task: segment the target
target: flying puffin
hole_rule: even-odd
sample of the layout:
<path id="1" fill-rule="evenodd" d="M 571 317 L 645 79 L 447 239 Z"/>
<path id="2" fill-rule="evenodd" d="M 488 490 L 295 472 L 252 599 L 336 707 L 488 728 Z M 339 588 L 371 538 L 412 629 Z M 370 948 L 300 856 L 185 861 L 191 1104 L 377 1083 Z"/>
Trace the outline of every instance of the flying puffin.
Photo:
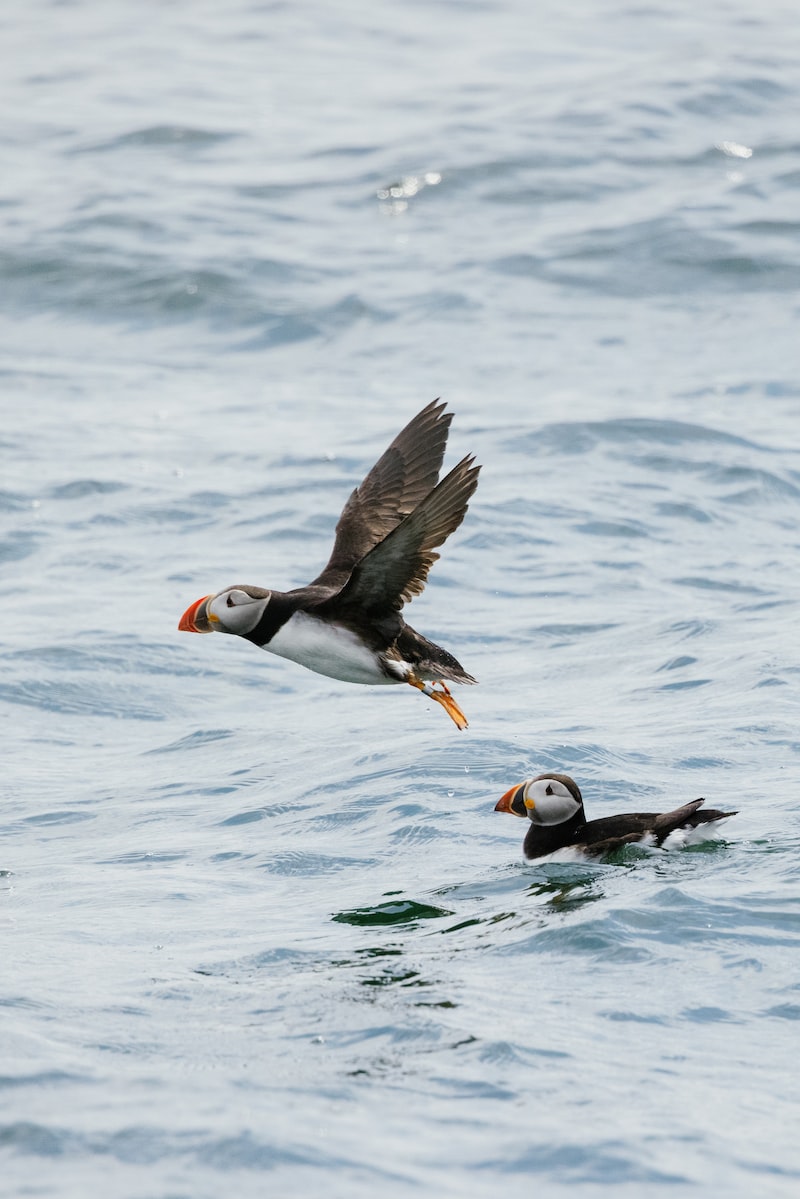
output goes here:
<path id="1" fill-rule="evenodd" d="M 565 848 L 573 848 L 587 855 L 598 856 L 608 854 L 628 844 L 662 845 L 671 834 L 681 830 L 695 829 L 702 825 L 713 824 L 737 813 L 710 809 L 699 811 L 704 800 L 700 798 L 667 813 L 626 813 L 586 822 L 580 789 L 572 778 L 564 774 L 540 774 L 509 789 L 496 804 L 495 810 L 529 818 L 530 824 L 523 845 L 523 852 L 528 859 L 535 859 Z"/>
<path id="2" fill-rule="evenodd" d="M 438 482 L 452 416 L 438 400 L 427 405 L 401 431 L 346 502 L 337 524 L 332 554 L 322 573 L 306 586 L 283 592 L 250 585 L 235 585 L 191 603 L 179 621 L 178 630 L 198 633 L 221 632 L 241 636 L 255 645 L 326 676 L 348 682 L 373 685 L 408 683 L 442 705 L 460 730 L 469 724 L 444 681 L 471 684 L 477 682 L 452 655 L 405 624 L 400 610 L 423 591 L 430 568 L 440 555 L 434 551 L 461 524 L 479 477 L 473 455 L 464 458 Z"/>

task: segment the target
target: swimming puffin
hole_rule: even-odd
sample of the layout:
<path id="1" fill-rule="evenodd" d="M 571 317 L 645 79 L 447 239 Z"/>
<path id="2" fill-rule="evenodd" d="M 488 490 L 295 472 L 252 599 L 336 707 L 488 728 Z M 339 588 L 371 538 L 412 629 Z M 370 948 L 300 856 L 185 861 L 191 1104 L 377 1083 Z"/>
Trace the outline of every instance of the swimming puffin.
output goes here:
<path id="1" fill-rule="evenodd" d="M 626 813 L 586 822 L 581 791 L 572 778 L 565 774 L 555 773 L 539 775 L 509 789 L 496 804 L 495 810 L 529 818 L 530 824 L 523 845 L 523 852 L 528 859 L 535 859 L 565 848 L 573 848 L 587 855 L 598 856 L 608 854 L 628 844 L 640 843 L 661 846 L 672 833 L 718 822 L 737 813 L 712 809 L 700 810 L 704 800 L 700 798 L 667 813 Z"/>
<path id="2" fill-rule="evenodd" d="M 421 410 L 397 436 L 347 501 L 337 523 L 332 554 L 325 568 L 309 585 L 285 592 L 249 585 L 231 586 L 193 602 L 180 619 L 178 630 L 199 633 L 222 632 L 241 636 L 257 646 L 327 676 L 344 681 L 363 684 L 409 684 L 442 705 L 460 730 L 469 724 L 444 681 L 471 684 L 477 682 L 452 655 L 408 626 L 401 615 L 402 606 L 423 591 L 429 570 L 440 555 L 434 551 L 460 525 L 477 485 L 479 469 L 471 455 L 464 458 L 438 482 L 452 416 L 438 399 Z"/>

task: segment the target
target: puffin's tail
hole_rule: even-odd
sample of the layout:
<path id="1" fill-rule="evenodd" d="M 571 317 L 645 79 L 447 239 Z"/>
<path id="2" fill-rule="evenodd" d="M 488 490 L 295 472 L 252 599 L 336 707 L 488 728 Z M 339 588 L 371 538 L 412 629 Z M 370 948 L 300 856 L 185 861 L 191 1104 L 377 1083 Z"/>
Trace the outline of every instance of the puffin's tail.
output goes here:
<path id="1" fill-rule="evenodd" d="M 715 822 L 737 814 L 737 811 L 723 811 L 715 809 L 708 809 L 700 810 L 705 801 L 702 797 L 671 812 L 659 815 L 655 823 L 655 832 L 660 843 L 672 832 L 680 828 L 696 828 L 701 825 Z"/>

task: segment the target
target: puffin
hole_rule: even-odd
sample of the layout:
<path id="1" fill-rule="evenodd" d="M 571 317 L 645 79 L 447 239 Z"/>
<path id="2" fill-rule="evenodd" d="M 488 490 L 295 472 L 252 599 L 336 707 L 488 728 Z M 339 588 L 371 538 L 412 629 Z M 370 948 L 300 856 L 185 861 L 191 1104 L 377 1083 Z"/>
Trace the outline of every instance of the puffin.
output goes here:
<path id="1" fill-rule="evenodd" d="M 439 481 L 452 414 L 445 411 L 446 404 L 437 399 L 428 404 L 402 429 L 348 499 L 336 524 L 333 551 L 323 571 L 308 585 L 284 592 L 241 583 L 199 598 L 188 607 L 179 621 L 178 630 L 196 633 L 220 632 L 240 636 L 262 649 L 302 665 L 315 672 L 345 682 L 376 685 L 409 684 L 442 706 L 460 730 L 469 725 L 446 683 L 473 684 L 477 682 L 449 652 L 423 636 L 403 621 L 402 607 L 423 591 L 430 568 L 440 555 L 435 551 L 462 522 L 478 482 L 479 464 L 468 454 Z"/>
<path id="2" fill-rule="evenodd" d="M 523 845 L 524 856 L 530 860 L 542 857 L 561 849 L 572 848 L 587 856 L 603 856 L 630 844 L 662 846 L 672 833 L 686 833 L 705 825 L 714 825 L 737 812 L 712 809 L 700 810 L 705 801 L 702 797 L 667 813 L 627 813 L 586 821 L 580 788 L 570 776 L 560 773 L 542 774 L 511 787 L 496 804 L 495 810 L 529 818 L 530 822 Z M 685 834 L 679 841 L 686 843 Z"/>

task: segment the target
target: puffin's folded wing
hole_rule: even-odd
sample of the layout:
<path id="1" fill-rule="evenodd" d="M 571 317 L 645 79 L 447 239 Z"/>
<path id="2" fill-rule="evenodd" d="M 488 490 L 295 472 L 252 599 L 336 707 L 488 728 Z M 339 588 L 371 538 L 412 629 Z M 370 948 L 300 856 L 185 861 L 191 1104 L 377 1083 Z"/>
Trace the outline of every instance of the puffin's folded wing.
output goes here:
<path id="1" fill-rule="evenodd" d="M 640 830 L 623 835 L 608 838 L 584 844 L 578 841 L 576 847 L 582 849 L 587 855 L 596 856 L 604 856 L 615 852 L 630 844 L 635 844 L 641 841 L 644 835 Z"/>
<path id="2" fill-rule="evenodd" d="M 701 798 L 690 802 L 670 812 L 659 814 L 656 820 L 653 830 L 659 845 L 675 830 L 686 827 L 695 827 L 700 824 L 709 822 L 720 817 L 722 813 L 707 811 L 699 811 L 705 800 Z"/>

